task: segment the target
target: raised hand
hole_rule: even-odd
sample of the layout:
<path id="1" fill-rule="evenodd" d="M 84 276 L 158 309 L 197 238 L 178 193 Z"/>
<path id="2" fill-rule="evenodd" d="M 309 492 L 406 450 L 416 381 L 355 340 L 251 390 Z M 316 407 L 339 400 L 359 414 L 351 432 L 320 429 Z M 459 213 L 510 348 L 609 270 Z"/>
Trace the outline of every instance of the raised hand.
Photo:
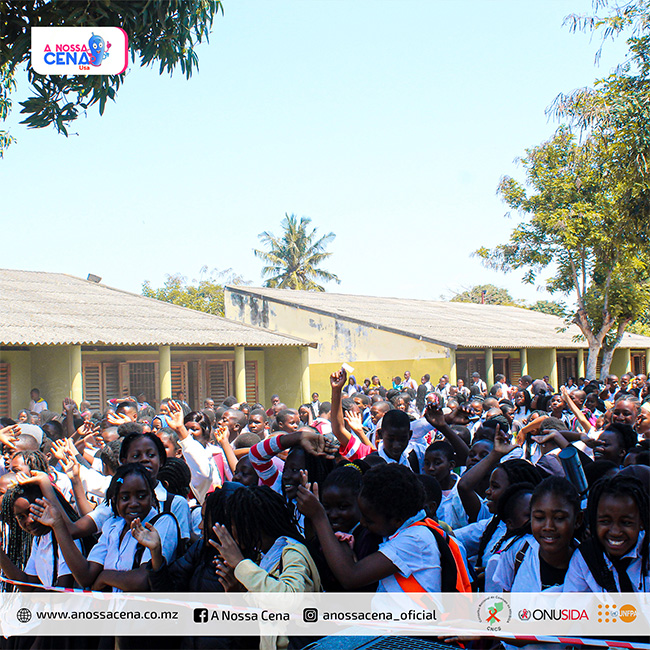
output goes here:
<path id="1" fill-rule="evenodd" d="M 455 408 L 452 412 L 450 416 L 450 421 L 454 424 L 466 426 L 470 422 L 471 418 L 472 412 L 469 406 L 465 404 L 462 404 Z"/>
<path id="2" fill-rule="evenodd" d="M 226 564 L 234 569 L 244 558 L 238 546 L 230 534 L 225 526 L 219 524 L 215 524 L 212 529 L 218 539 L 218 543 L 211 539 L 208 542 L 217 549 Z"/>
<path id="3" fill-rule="evenodd" d="M 327 437 L 317 433 L 304 430 L 301 433 L 300 445 L 306 452 L 316 456 L 323 456 L 332 460 L 340 447 Z"/>
<path id="4" fill-rule="evenodd" d="M 363 434 L 363 430 L 362 419 L 361 414 L 357 413 L 347 412 L 348 413 L 344 416 L 344 420 L 349 427 L 352 431 L 358 434 Z"/>
<path id="5" fill-rule="evenodd" d="M 41 499 L 36 499 L 35 503 L 30 505 L 30 512 L 38 522 L 51 528 L 62 522 L 62 517 L 57 507 L 55 507 L 46 497 Z"/>
<path id="6" fill-rule="evenodd" d="M 435 428 L 438 429 L 444 428 L 446 424 L 445 416 L 441 407 L 438 404 L 432 403 L 425 408 L 424 412 L 424 416 L 428 423 Z"/>
<path id="7" fill-rule="evenodd" d="M 178 402 L 171 400 L 167 404 L 169 411 L 168 419 L 169 419 L 169 427 L 176 431 L 185 425 L 183 421 L 184 417 L 182 408 Z"/>
<path id="8" fill-rule="evenodd" d="M 225 442 L 229 441 L 229 429 L 225 426 L 220 426 L 215 430 L 214 435 L 215 439 L 218 444 L 221 444 Z"/>
<path id="9" fill-rule="evenodd" d="M 330 384 L 333 390 L 342 390 L 346 382 L 347 378 L 347 374 L 345 370 L 341 369 L 332 373 L 330 376 Z"/>
<path id="10" fill-rule="evenodd" d="M 214 561 L 215 569 L 218 579 L 226 592 L 234 592 L 245 591 L 245 590 L 239 581 L 235 578 L 234 569 L 226 564 L 217 557 Z"/>
<path id="11" fill-rule="evenodd" d="M 113 426 L 119 426 L 126 423 L 131 422 L 130 418 L 124 415 L 120 415 L 114 412 L 110 411 L 106 417 L 108 422 Z"/>
<path id="12" fill-rule="evenodd" d="M 510 441 L 510 436 L 501 430 L 499 424 L 497 424 L 495 432 L 494 449 L 496 452 L 501 454 L 505 456 L 518 446 Z"/>
<path id="13" fill-rule="evenodd" d="M 312 487 L 310 484 L 299 486 L 296 498 L 298 509 L 304 516 L 312 519 L 325 511 L 319 500 L 319 491 L 318 484 L 314 483 Z"/>
<path id="14" fill-rule="evenodd" d="M 19 425 L 11 425 L 0 429 L 0 442 L 11 450 L 15 450 L 15 443 L 17 439 L 21 432 Z"/>
<path id="15" fill-rule="evenodd" d="M 132 535 L 139 544 L 153 551 L 155 548 L 162 549 L 162 544 L 158 532 L 151 523 L 147 522 L 143 525 L 139 517 L 132 521 L 130 529 Z"/>
<path id="16" fill-rule="evenodd" d="M 63 411 L 67 413 L 72 413 L 76 408 L 77 410 L 77 404 L 69 397 L 65 397 L 63 400 Z"/>

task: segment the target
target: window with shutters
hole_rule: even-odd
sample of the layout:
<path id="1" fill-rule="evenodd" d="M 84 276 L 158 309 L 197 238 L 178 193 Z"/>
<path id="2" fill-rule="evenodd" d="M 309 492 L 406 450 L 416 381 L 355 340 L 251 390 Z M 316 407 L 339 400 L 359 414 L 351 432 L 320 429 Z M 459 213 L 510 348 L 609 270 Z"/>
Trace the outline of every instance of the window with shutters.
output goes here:
<path id="1" fill-rule="evenodd" d="M 83 367 L 83 391 L 84 401 L 89 402 L 92 410 L 103 410 L 105 403 L 103 397 L 102 374 L 102 364 L 98 363 L 94 364 L 85 364 Z"/>
<path id="2" fill-rule="evenodd" d="M 484 354 L 478 353 L 471 353 L 469 354 L 457 354 L 457 378 L 463 379 L 465 384 L 469 388 L 472 384 L 472 375 L 474 372 L 478 372 L 481 378 L 485 381 L 485 359 Z"/>
<path id="3" fill-rule="evenodd" d="M 259 401 L 258 394 L 257 362 L 258 361 L 246 361 L 245 365 L 246 387 L 246 401 L 251 405 Z"/>
<path id="4" fill-rule="evenodd" d="M 510 384 L 516 386 L 518 382 L 521 377 L 521 360 L 519 356 L 515 357 L 510 357 L 510 374 L 507 378 Z"/>
<path id="5" fill-rule="evenodd" d="M 234 361 L 208 361 L 206 365 L 206 378 L 207 396 L 213 399 L 216 404 L 220 404 L 227 397 L 233 393 Z"/>
<path id="6" fill-rule="evenodd" d="M 11 393 L 10 370 L 10 364 L 6 363 L 0 363 L 0 416 L 5 417 L 11 417 Z"/>
<path id="7" fill-rule="evenodd" d="M 557 353 L 557 361 L 558 383 L 561 385 L 565 384 L 569 376 L 573 377 L 575 382 L 577 378 L 577 353 Z M 553 387 L 558 390 L 559 390 L 559 387 Z"/>
<path id="8" fill-rule="evenodd" d="M 506 378 L 506 380 L 510 380 L 511 372 L 511 361 L 509 355 L 498 354 L 494 354 L 493 359 L 494 375 L 503 374 Z"/>
<path id="9" fill-rule="evenodd" d="M 188 375 L 188 366 L 187 362 L 183 362 L 179 363 L 172 363 L 171 366 L 172 392 L 172 396 L 175 400 L 179 391 L 183 392 L 187 401 L 188 397 L 187 379 Z"/>
<path id="10" fill-rule="evenodd" d="M 646 353 L 642 351 L 636 351 L 631 353 L 631 360 L 632 372 L 636 375 L 641 374 L 645 374 L 646 370 Z"/>
<path id="11" fill-rule="evenodd" d="M 151 403 L 156 401 L 157 395 L 157 375 L 155 362 L 128 362 L 129 393 L 136 398 L 143 393 L 147 401 Z"/>
<path id="12" fill-rule="evenodd" d="M 120 389 L 119 363 L 102 363 L 103 375 L 103 380 L 104 392 L 102 404 L 105 404 L 107 400 L 116 399 L 122 396 L 122 392 Z"/>

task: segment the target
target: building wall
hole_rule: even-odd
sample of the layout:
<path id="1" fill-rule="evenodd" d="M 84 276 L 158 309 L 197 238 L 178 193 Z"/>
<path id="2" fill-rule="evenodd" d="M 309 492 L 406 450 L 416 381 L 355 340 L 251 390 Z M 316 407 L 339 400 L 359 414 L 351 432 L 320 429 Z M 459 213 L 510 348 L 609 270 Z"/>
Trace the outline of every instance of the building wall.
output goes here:
<path id="1" fill-rule="evenodd" d="M 15 418 L 20 410 L 29 406 L 31 389 L 38 386 L 32 385 L 31 376 L 31 362 L 29 350 L 4 350 L 0 347 L 0 363 L 9 363 L 10 367 L 11 397 L 11 407 L 10 412 L 12 417 Z"/>
<path id="2" fill-rule="evenodd" d="M 301 355 L 300 348 L 289 347 L 265 348 L 264 355 L 264 375 L 265 393 L 261 395 L 262 403 L 268 408 L 271 402 L 271 395 L 278 394 L 281 400 L 290 408 L 297 408 L 301 403 Z"/>
<path id="3" fill-rule="evenodd" d="M 61 411 L 63 398 L 70 396 L 71 386 L 71 371 L 70 346 L 56 346 L 35 346 L 31 348 L 31 381 L 34 387 L 39 388 L 41 396 L 47 401 L 49 410 L 57 412 Z"/>
<path id="4" fill-rule="evenodd" d="M 610 368 L 610 374 L 614 374 L 619 377 L 624 374 L 632 371 L 629 354 L 629 350 L 621 349 L 620 348 L 615 350 Z"/>
<path id="5" fill-rule="evenodd" d="M 311 390 L 319 393 L 322 401 L 330 394 L 329 375 L 346 362 L 354 367 L 356 380 L 361 384 L 364 378 L 377 374 L 383 385 L 390 388 L 392 379 L 396 375 L 403 376 L 404 370 L 409 370 L 418 383 L 422 374 L 429 373 L 436 381 L 441 375 L 449 372 L 451 365 L 448 348 L 416 339 L 277 303 L 257 297 L 226 291 L 226 318 L 316 342 L 319 348 L 310 348 L 309 355 Z M 271 392 L 279 392 L 268 386 Z"/>

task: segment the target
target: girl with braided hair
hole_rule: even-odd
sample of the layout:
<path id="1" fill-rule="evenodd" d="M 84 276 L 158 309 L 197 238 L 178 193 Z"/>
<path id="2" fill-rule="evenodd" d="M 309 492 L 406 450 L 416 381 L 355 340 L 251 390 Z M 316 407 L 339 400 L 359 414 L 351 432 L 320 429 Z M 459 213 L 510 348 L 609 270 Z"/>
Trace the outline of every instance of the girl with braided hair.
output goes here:
<path id="1" fill-rule="evenodd" d="M 18 584 L 19 591 L 33 591 L 38 587 L 45 588 L 53 586 L 68 587 L 73 586 L 73 577 L 50 526 L 39 521 L 33 512 L 33 507 L 44 495 L 38 483 L 32 482 L 34 478 L 21 475 L 31 482 L 16 485 L 5 492 L 2 502 L 2 515 L 15 521 L 22 531 L 27 534 L 31 548 L 28 560 L 22 570 L 7 553 L 4 547 L 0 548 L 0 566 L 3 572 L 9 579 L 33 584 L 34 588 Z M 73 508 L 57 490 L 53 489 L 61 508 L 65 509 L 70 518 L 79 518 Z M 81 543 L 77 542 L 77 547 L 81 553 Z"/>
<path id="2" fill-rule="evenodd" d="M 603 478 L 594 485 L 589 494 L 587 512 L 590 537 L 578 549 L 571 559 L 564 584 L 564 592 L 646 592 L 650 589 L 648 528 L 650 524 L 650 504 L 647 490 L 641 481 L 633 476 L 618 474 L 610 478 Z"/>

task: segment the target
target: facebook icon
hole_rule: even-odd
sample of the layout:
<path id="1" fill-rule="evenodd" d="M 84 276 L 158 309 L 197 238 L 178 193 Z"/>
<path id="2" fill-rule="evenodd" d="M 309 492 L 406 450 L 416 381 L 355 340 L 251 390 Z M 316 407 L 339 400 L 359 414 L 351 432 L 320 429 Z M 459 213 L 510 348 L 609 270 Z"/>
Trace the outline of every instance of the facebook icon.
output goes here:
<path id="1" fill-rule="evenodd" d="M 208 623 L 208 612 L 207 608 L 194 608 L 194 622 L 199 623 Z"/>

